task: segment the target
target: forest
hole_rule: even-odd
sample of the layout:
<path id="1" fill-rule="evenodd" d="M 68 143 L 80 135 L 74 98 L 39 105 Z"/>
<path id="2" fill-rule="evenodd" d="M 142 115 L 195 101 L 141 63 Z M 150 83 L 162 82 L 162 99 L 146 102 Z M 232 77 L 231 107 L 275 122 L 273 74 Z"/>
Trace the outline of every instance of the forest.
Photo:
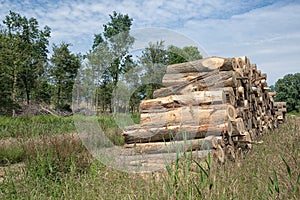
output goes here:
<path id="1" fill-rule="evenodd" d="M 59 44 L 52 44 L 52 56 L 49 52 L 49 39 L 51 36 L 51 28 L 47 26 L 40 28 L 37 19 L 25 17 L 11 10 L 4 20 L 0 30 L 1 49 L 0 58 L 0 72 L 1 92 L 0 115 L 14 116 L 21 112 L 24 105 L 42 104 L 47 107 L 62 111 L 67 111 L 71 112 L 73 87 L 76 79 L 82 94 L 93 87 L 95 91 L 92 96 L 87 94 L 83 97 L 85 102 L 92 101 L 97 105 L 97 113 L 110 113 L 113 111 L 112 100 L 112 94 L 118 83 L 121 79 L 125 79 L 129 82 L 134 84 L 134 78 L 138 76 L 142 80 L 148 80 L 149 84 L 137 88 L 130 98 L 129 109 L 133 112 L 137 111 L 140 100 L 144 98 L 151 98 L 153 91 L 159 87 L 167 65 L 184 62 L 203 58 L 196 47 L 188 46 L 181 48 L 172 45 L 168 46 L 164 46 L 164 41 L 156 41 L 148 45 L 137 59 L 128 53 L 134 42 L 134 38 L 130 34 L 133 19 L 126 15 L 114 12 L 110 16 L 110 21 L 103 25 L 104 30 L 103 33 L 95 34 L 93 44 L 89 52 L 84 55 L 80 54 L 75 54 L 70 51 L 71 44 L 63 42 Z M 90 82 L 92 76 L 95 82 Z M 85 63 L 85 67 L 80 67 Z"/>

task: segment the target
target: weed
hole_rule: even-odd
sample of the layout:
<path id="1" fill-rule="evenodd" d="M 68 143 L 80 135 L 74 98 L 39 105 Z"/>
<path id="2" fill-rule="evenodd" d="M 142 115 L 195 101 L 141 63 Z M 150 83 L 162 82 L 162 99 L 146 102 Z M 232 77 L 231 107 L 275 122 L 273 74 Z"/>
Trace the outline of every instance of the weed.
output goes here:
<path id="1" fill-rule="evenodd" d="M 288 119 L 286 123 L 262 136 L 263 144 L 254 145 L 252 150 L 238 163 L 229 160 L 223 165 L 216 164 L 209 156 L 205 159 L 199 160 L 192 158 L 189 152 L 177 157 L 175 162 L 167 166 L 165 171 L 146 175 L 128 174 L 105 167 L 100 161 L 93 160 L 80 141 L 74 135 L 66 134 L 55 134 L 57 128 L 49 135 L 43 135 L 42 130 L 32 130 L 35 136 L 39 132 L 42 136 L 33 138 L 21 142 L 22 151 L 2 148 L 0 152 L 7 158 L 10 157 L 11 162 L 17 159 L 13 157 L 20 154 L 25 164 L 15 168 L 16 164 L 6 166 L 4 172 L 0 166 L 0 199 L 242 199 L 300 199 L 300 131 L 296 120 Z M 108 117 L 98 117 L 90 120 L 96 120 L 109 133 L 114 133 L 116 126 L 115 121 Z M 14 131 L 6 125 L 2 130 L 9 134 Z M 40 120 L 48 120 L 36 118 L 34 124 L 40 124 Z M 1 124 L 20 123 L 22 122 L 6 122 L 0 121 Z M 44 127 L 51 127 L 47 123 Z M 29 119 L 21 119 L 28 122 Z M 36 125 L 30 127 L 42 127 Z M 28 135 L 24 136 L 28 139 Z"/>

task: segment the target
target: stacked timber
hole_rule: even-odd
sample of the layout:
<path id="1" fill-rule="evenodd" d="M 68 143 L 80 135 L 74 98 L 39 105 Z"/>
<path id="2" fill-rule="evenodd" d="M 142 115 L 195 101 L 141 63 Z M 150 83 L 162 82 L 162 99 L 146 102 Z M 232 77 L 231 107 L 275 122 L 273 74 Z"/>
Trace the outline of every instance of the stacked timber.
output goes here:
<path id="1" fill-rule="evenodd" d="M 285 115 L 287 111 L 286 104 L 286 102 L 274 102 L 274 109 L 273 107 L 275 116 L 276 117 L 279 123 L 283 123 L 285 119 Z"/>
<path id="2" fill-rule="evenodd" d="M 229 58 L 212 57 L 184 63 L 169 65 L 162 81 L 164 87 L 155 91 L 153 95 L 155 99 L 143 100 L 140 105 L 140 124 L 128 127 L 122 132 L 126 143 L 125 147 L 134 149 L 136 152 L 148 154 L 171 153 L 190 151 L 212 150 L 219 160 L 224 163 L 224 155 L 227 154 L 235 158 L 237 149 L 244 148 L 250 148 L 253 143 L 257 142 L 265 130 L 272 129 L 278 126 L 278 121 L 283 121 L 285 116 L 284 103 L 278 103 L 274 102 L 274 97 L 275 93 L 270 92 L 270 88 L 266 84 L 267 75 L 258 70 L 256 64 L 251 64 L 249 60 L 246 56 Z"/>

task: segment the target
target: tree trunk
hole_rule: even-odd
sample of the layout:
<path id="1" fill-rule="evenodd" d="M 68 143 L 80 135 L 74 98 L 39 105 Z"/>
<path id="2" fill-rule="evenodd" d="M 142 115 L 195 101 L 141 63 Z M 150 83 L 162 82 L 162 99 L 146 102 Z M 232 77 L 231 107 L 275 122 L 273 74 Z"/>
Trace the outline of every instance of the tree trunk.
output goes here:
<path id="1" fill-rule="evenodd" d="M 181 95 L 172 95 L 165 97 L 157 98 L 155 99 L 145 100 L 141 102 L 140 107 L 141 113 L 158 112 L 164 112 L 170 109 L 178 108 L 179 107 L 195 105 L 196 106 L 216 104 L 221 104 L 226 103 L 227 99 L 226 98 L 225 92 L 221 91 L 196 91 L 198 92 L 193 92 L 189 94 Z"/>
<path id="2" fill-rule="evenodd" d="M 216 70 L 225 71 L 235 70 L 232 66 L 232 60 L 230 59 L 226 59 L 218 57 L 209 57 L 211 58 L 206 58 L 199 60 L 188 62 L 170 65 L 167 68 L 166 74 L 175 74 L 182 73 L 201 72 L 208 72 Z"/>
<path id="3" fill-rule="evenodd" d="M 60 105 L 61 101 L 60 103 L 61 99 L 61 89 L 62 85 L 61 87 L 62 84 L 60 79 L 58 82 L 57 100 L 57 105 Z"/>
<path id="4" fill-rule="evenodd" d="M 192 106 L 187 106 L 183 107 L 175 108 L 171 110 L 167 110 L 166 112 L 157 112 L 145 113 L 141 113 L 140 122 L 141 124 L 152 123 L 163 122 L 182 121 L 180 122 L 197 120 L 199 121 L 203 120 L 212 121 L 223 121 L 227 120 L 228 116 L 225 105 L 222 105 L 222 107 L 218 106 L 220 105 L 213 106 L 215 105 L 209 106 L 194 106 L 190 105 Z"/>
<path id="5" fill-rule="evenodd" d="M 17 71 L 15 66 L 14 65 L 13 76 L 13 82 L 12 95 L 12 99 L 14 103 L 16 103 L 17 91 Z M 12 113 L 12 117 L 15 117 L 16 115 L 15 106 L 13 106 Z"/>
<path id="6" fill-rule="evenodd" d="M 164 88 L 159 89 L 154 91 L 153 96 L 155 98 L 161 97 L 165 97 L 171 95 L 188 94 L 192 92 L 198 91 L 211 90 L 216 90 L 216 88 L 231 87 L 236 87 L 237 81 L 237 76 L 238 76 L 235 72 L 231 71 L 227 71 L 221 72 L 214 71 L 207 73 L 210 75 L 205 78 L 201 77 L 197 77 L 197 78 L 182 82 L 183 83 L 179 85 L 175 85 Z"/>
<path id="7" fill-rule="evenodd" d="M 191 139 L 204 138 L 210 135 L 217 136 L 221 136 L 226 130 L 226 124 L 221 122 L 217 122 L 197 121 L 190 121 L 183 124 L 179 122 L 167 123 L 154 123 L 142 125 L 136 125 L 128 127 L 123 131 L 123 136 L 127 144 L 134 143 L 152 142 L 156 142 L 160 141 L 163 142 L 173 140 Z"/>
<path id="8" fill-rule="evenodd" d="M 209 136 L 207 137 L 202 139 L 184 140 L 179 141 L 161 142 L 143 143 L 127 144 L 123 147 L 128 148 L 133 148 L 135 152 L 140 153 L 154 154 L 161 153 L 168 153 L 185 152 L 199 150 L 209 150 L 215 148 L 217 148 L 217 139 L 218 138 Z"/>

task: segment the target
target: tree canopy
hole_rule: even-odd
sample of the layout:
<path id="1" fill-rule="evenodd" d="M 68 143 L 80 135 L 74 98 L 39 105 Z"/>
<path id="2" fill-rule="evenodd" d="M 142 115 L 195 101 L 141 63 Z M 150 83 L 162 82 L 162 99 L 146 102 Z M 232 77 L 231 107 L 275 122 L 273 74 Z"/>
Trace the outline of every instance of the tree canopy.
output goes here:
<path id="1" fill-rule="evenodd" d="M 91 52 L 87 55 L 90 65 L 92 69 L 95 73 L 101 75 L 98 77 L 94 77 L 97 79 L 98 87 L 97 93 L 98 97 L 97 98 L 101 107 L 103 112 L 115 110 L 117 109 L 112 107 L 114 106 L 111 99 L 112 97 L 112 93 L 118 82 L 123 74 L 130 70 L 133 65 L 132 56 L 128 54 L 129 50 L 134 42 L 134 38 L 130 35 L 130 31 L 133 19 L 126 15 L 120 14 L 122 13 L 113 12 L 108 23 L 103 25 L 104 29 L 104 32 L 99 34 L 95 34 L 94 41 Z"/>
<path id="2" fill-rule="evenodd" d="M 80 59 L 79 55 L 75 55 L 70 52 L 69 48 L 70 44 L 63 43 L 58 46 L 53 44 L 53 54 L 50 60 L 52 64 L 50 70 L 50 74 L 53 78 L 53 82 L 56 87 L 55 98 L 56 106 L 63 108 L 70 108 L 72 101 L 72 95 L 74 82 L 77 75 L 78 70 L 80 67 Z"/>
<path id="3" fill-rule="evenodd" d="M 10 102 L 16 103 L 20 101 L 26 100 L 27 104 L 29 104 L 31 99 L 35 97 L 33 95 L 39 79 L 42 75 L 47 61 L 47 55 L 48 51 L 47 47 L 48 43 L 48 39 L 50 36 L 50 28 L 46 25 L 41 31 L 38 27 L 38 21 L 34 18 L 26 18 L 17 13 L 10 11 L 3 22 L 5 26 L 1 27 L 0 38 L 1 49 L 0 56 L 1 60 L 0 71 L 4 71 L 0 76 L 1 83 L 6 85 L 6 89 L 4 93 L 4 98 L 1 103 L 5 105 Z M 14 115 L 14 109 L 12 106 L 12 111 Z"/>
<path id="4" fill-rule="evenodd" d="M 278 80 L 275 85 L 275 89 L 276 93 L 275 100 L 278 101 L 283 101 L 287 102 L 287 108 L 288 112 L 293 111 L 300 112 L 300 73 L 296 73 L 294 74 L 288 74 L 283 77 L 283 78 Z"/>
<path id="5" fill-rule="evenodd" d="M 153 98 L 153 94 L 154 90 L 162 87 L 162 80 L 165 73 L 168 65 L 185 62 L 201 59 L 202 57 L 197 47 L 191 46 L 186 46 L 182 48 L 176 47 L 178 46 L 171 45 L 167 47 L 164 45 L 164 41 L 158 41 L 155 43 L 149 43 L 149 44 L 142 53 L 142 55 L 139 59 L 139 63 L 144 68 L 145 72 L 142 78 L 144 83 L 149 83 L 142 88 L 144 95 L 148 98 Z"/>

